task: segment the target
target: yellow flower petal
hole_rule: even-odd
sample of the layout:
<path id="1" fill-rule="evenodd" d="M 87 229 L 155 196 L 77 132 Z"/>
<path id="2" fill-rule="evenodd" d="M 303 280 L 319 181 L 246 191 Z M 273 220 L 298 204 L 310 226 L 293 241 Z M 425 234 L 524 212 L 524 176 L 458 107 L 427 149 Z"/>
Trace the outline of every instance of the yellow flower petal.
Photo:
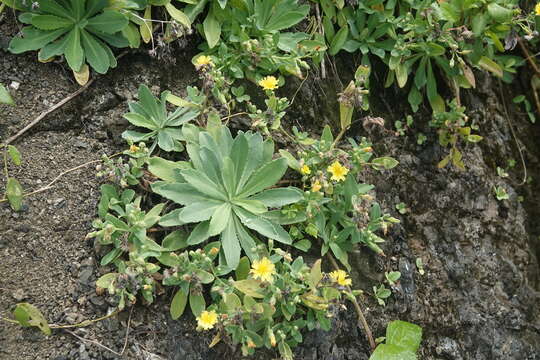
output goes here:
<path id="1" fill-rule="evenodd" d="M 537 3 L 535 7 L 535 12 L 536 16 L 540 16 L 540 3 Z"/>
<path id="2" fill-rule="evenodd" d="M 308 165 L 303 165 L 300 170 L 302 174 L 307 175 L 311 174 L 311 170 Z"/>
<path id="3" fill-rule="evenodd" d="M 259 260 L 255 260 L 252 265 L 251 273 L 255 279 L 259 279 L 263 281 L 272 282 L 273 280 L 273 275 L 275 272 L 275 265 L 267 258 L 265 257 Z"/>
<path id="4" fill-rule="evenodd" d="M 313 184 L 312 182 L 311 191 L 314 192 L 319 192 L 321 190 L 322 186 L 323 185 L 321 185 L 319 180 L 316 180 Z"/>
<path id="5" fill-rule="evenodd" d="M 213 65 L 212 60 L 210 57 L 205 55 L 202 55 L 198 57 L 197 58 L 195 61 L 195 65 L 200 67 L 202 66 L 209 65 Z"/>
<path id="6" fill-rule="evenodd" d="M 141 149 L 137 146 L 133 144 L 133 145 L 130 146 L 129 151 L 133 153 L 134 153 L 140 150 Z"/>
<path id="7" fill-rule="evenodd" d="M 348 274 L 343 270 L 337 270 L 330 273 L 329 273 L 331 280 L 341 286 L 350 286 L 352 283 L 352 279 L 348 278 Z"/>
<path id="8" fill-rule="evenodd" d="M 217 313 L 213 310 L 209 311 L 203 311 L 197 319 L 199 327 L 205 330 L 209 330 L 212 329 L 217 322 L 218 318 Z"/>
<path id="9" fill-rule="evenodd" d="M 332 175 L 330 180 L 341 181 L 345 180 L 345 178 L 349 171 L 350 170 L 343 166 L 337 161 L 334 162 L 334 163 L 330 165 L 327 169 Z"/>
<path id="10" fill-rule="evenodd" d="M 278 80 L 273 76 L 266 76 L 266 77 L 262 79 L 257 83 L 265 90 L 274 90 L 278 88 Z"/>

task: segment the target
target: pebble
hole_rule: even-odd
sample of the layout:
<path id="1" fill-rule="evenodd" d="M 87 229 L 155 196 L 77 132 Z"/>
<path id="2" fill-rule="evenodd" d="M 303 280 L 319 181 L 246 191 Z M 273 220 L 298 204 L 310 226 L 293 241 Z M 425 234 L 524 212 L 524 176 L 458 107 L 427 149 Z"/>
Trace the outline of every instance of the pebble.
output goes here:
<path id="1" fill-rule="evenodd" d="M 23 289 L 17 289 L 12 293 L 12 297 L 17 301 L 21 301 L 27 298 L 27 296 Z"/>

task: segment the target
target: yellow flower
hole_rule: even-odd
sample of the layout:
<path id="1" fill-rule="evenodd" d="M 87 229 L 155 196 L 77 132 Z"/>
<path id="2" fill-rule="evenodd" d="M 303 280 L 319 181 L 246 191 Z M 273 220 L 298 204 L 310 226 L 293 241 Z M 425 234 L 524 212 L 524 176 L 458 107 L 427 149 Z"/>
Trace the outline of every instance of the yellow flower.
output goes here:
<path id="1" fill-rule="evenodd" d="M 209 254 L 213 256 L 218 254 L 219 253 L 219 249 L 217 247 L 213 247 L 209 250 Z"/>
<path id="2" fill-rule="evenodd" d="M 203 55 L 202 55 L 198 57 L 197 58 L 195 61 L 195 65 L 199 67 L 205 66 L 208 65 L 213 65 L 212 60 L 209 56 Z"/>
<path id="3" fill-rule="evenodd" d="M 322 186 L 323 185 L 321 185 L 319 180 L 316 180 L 313 184 L 312 182 L 311 191 L 314 192 L 319 192 L 321 190 Z"/>
<path id="4" fill-rule="evenodd" d="M 337 270 L 335 271 L 334 271 L 329 274 L 332 281 L 342 286 L 350 286 L 352 283 L 352 279 L 348 278 L 348 274 L 343 270 Z"/>
<path id="5" fill-rule="evenodd" d="M 535 7 L 535 12 L 536 16 L 540 16 L 540 3 L 537 3 Z"/>
<path id="6" fill-rule="evenodd" d="M 303 165 L 300 170 L 302 174 L 307 175 L 311 174 L 311 170 L 308 165 Z"/>
<path id="7" fill-rule="evenodd" d="M 204 330 L 208 330 L 212 329 L 217 322 L 218 318 L 217 313 L 213 310 L 209 311 L 203 311 L 200 315 L 200 316 L 196 318 L 198 322 L 198 326 Z"/>
<path id="8" fill-rule="evenodd" d="M 265 90 L 274 90 L 278 88 L 278 80 L 273 76 L 266 76 L 266 77 L 262 79 L 257 83 Z"/>
<path id="9" fill-rule="evenodd" d="M 129 151 L 133 153 L 134 153 L 140 150 L 141 149 L 137 146 L 133 144 L 133 145 L 130 146 Z"/>
<path id="10" fill-rule="evenodd" d="M 331 165 L 329 166 L 327 170 L 332 174 L 331 180 L 341 181 L 345 180 L 345 176 L 348 174 L 349 170 L 345 167 L 341 165 L 338 161 L 336 161 Z"/>
<path id="11" fill-rule="evenodd" d="M 259 279 L 265 281 L 272 282 L 273 278 L 272 276 L 275 272 L 275 265 L 267 258 L 265 257 L 260 260 L 255 260 L 252 265 L 252 269 L 251 269 L 250 273 L 252 273 L 254 278 Z"/>
<path id="12" fill-rule="evenodd" d="M 256 346 L 256 345 L 251 338 L 248 337 L 247 346 L 249 348 L 255 348 Z"/>
<path id="13" fill-rule="evenodd" d="M 368 146 L 370 147 L 366 147 L 361 150 L 364 152 L 371 152 L 373 151 L 372 147 Z"/>

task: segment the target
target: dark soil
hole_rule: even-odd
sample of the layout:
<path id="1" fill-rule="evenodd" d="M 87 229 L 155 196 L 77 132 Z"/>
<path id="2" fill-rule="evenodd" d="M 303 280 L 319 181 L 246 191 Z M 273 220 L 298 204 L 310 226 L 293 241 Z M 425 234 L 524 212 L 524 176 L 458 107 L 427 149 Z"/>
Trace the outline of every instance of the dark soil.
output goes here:
<path id="1" fill-rule="evenodd" d="M 438 146 L 435 134 L 420 119 L 414 126 L 428 135 L 428 141 L 420 147 L 413 136 L 397 137 L 391 132 L 392 122 L 403 117 L 404 100 L 398 100 L 391 91 L 373 95 L 375 114 L 386 119 L 386 130 L 358 125 L 348 135 L 372 139 L 377 156 L 394 156 L 401 165 L 384 173 L 366 172 L 364 181 L 376 184 L 376 196 L 384 207 L 403 222 L 388 233 L 383 246 L 387 257 L 378 257 L 364 248 L 352 255 L 354 284 L 367 292 L 362 304 L 375 336 L 383 336 L 387 322 L 398 319 L 414 322 L 425 329 L 419 359 L 540 359 L 540 270 L 538 262 L 540 226 L 539 189 L 540 130 L 509 104 L 510 118 L 506 117 L 503 102 L 526 90 L 506 89 L 502 100 L 497 82 L 477 72 L 479 88 L 462 96 L 484 139 L 479 145 L 462 147 L 467 171 L 435 167 L 446 151 Z M 95 177 L 95 163 L 63 176 L 53 188 L 26 198 L 22 213 L 14 213 L 5 202 L 0 204 L 0 315 L 7 318 L 15 303 L 28 302 L 37 306 L 51 323 L 74 323 L 106 315 L 112 306 L 95 293 L 94 280 L 107 270 L 98 267 L 93 242 L 85 239 L 95 215 L 101 180 Z M 23 154 L 23 166 L 8 168 L 28 192 L 38 189 L 66 170 L 122 150 L 125 146 L 119 136 L 127 125 L 121 117 L 142 82 L 157 92 L 168 89 L 181 96 L 187 84 L 197 83 L 190 61 L 192 55 L 178 51 L 176 65 L 164 63 L 142 54 L 128 54 L 119 61 L 118 68 L 99 78 L 88 90 L 48 117 L 14 143 Z M 151 306 L 135 306 L 133 310 L 73 332 L 121 353 L 129 329 L 124 359 L 238 359 L 240 353 L 222 344 L 208 350 L 212 335 L 196 333 L 190 315 L 172 322 L 168 314 L 169 293 Z M 8 138 L 46 109 L 78 88 L 63 63 L 38 64 L 35 54 L 13 56 L 0 48 L 0 83 L 20 85 L 13 93 L 17 107 L 0 106 L 0 139 Z M 35 330 L 0 322 L 0 359 L 12 360 L 49 359 L 118 359 L 119 355 L 57 329 L 47 338 Z M 330 332 L 315 331 L 305 334 L 305 343 L 296 350 L 296 359 L 369 359 L 369 347 L 352 308 L 337 316 Z M 336 115 L 335 83 L 312 78 L 304 84 L 286 122 L 317 132 Z M 403 275 L 386 307 L 380 307 L 370 295 L 372 286 L 381 283 L 385 271 L 399 270 Z M 533 182 L 518 187 L 523 174 L 515 142 L 508 124 L 515 126 Z M 519 164 L 510 171 L 510 179 L 497 178 L 496 166 L 504 167 L 511 157 Z M 15 30 L 13 24 L 0 23 L 0 47 Z M 492 186 L 505 185 L 511 200 L 496 201 Z M 411 211 L 401 216 L 394 208 L 396 203 L 405 202 Z M 414 263 L 417 257 L 423 258 L 426 274 L 420 275 Z M 265 353 L 263 358 L 277 358 L 276 353 Z M 357 114 L 357 125 L 368 114 Z M 2 176 L 0 189 L 6 184 Z"/>

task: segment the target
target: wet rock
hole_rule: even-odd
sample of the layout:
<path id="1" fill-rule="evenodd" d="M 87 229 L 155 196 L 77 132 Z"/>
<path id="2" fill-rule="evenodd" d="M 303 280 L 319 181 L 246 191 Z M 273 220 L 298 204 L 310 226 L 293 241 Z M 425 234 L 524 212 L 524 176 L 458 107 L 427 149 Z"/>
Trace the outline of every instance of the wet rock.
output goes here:
<path id="1" fill-rule="evenodd" d="M 87 267 L 82 270 L 79 275 L 79 282 L 84 285 L 91 286 L 92 286 L 93 280 L 93 268 L 89 267 Z"/>

